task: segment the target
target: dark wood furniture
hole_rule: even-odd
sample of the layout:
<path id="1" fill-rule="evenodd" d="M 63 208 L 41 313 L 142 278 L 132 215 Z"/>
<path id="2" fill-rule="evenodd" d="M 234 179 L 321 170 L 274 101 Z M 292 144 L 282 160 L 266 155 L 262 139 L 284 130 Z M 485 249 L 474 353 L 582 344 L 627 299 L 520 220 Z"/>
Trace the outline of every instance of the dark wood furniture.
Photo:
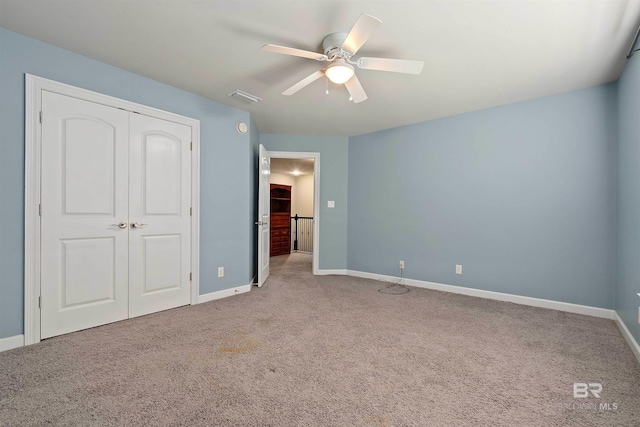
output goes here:
<path id="1" fill-rule="evenodd" d="M 271 184 L 270 189 L 270 256 L 289 254 L 291 249 L 290 223 L 291 211 L 291 186 L 276 184 Z"/>

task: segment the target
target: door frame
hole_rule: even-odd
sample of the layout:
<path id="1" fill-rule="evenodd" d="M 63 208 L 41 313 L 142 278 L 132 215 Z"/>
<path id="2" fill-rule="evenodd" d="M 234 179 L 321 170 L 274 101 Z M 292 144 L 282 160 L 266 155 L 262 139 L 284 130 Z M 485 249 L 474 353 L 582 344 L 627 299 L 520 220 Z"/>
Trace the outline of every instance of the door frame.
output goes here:
<path id="1" fill-rule="evenodd" d="M 39 306 L 40 298 L 40 251 L 41 149 L 41 120 L 40 111 L 42 91 L 44 90 L 71 97 L 190 126 L 192 130 L 191 191 L 192 218 L 191 225 L 191 270 L 192 276 L 190 294 L 190 305 L 196 305 L 199 293 L 199 276 L 200 180 L 200 120 L 183 116 L 58 82 L 29 74 L 25 74 L 25 193 L 24 282 L 24 345 L 34 344 L 40 341 L 40 325 L 41 319 Z"/>
<path id="2" fill-rule="evenodd" d="M 268 150 L 270 159 L 276 158 L 291 159 L 314 159 L 314 205 L 313 210 L 314 214 L 313 227 L 313 245 L 312 268 L 312 275 L 319 275 L 319 267 L 320 247 L 319 243 L 320 239 L 320 158 L 320 152 L 300 152 L 278 151 L 274 151 Z"/>

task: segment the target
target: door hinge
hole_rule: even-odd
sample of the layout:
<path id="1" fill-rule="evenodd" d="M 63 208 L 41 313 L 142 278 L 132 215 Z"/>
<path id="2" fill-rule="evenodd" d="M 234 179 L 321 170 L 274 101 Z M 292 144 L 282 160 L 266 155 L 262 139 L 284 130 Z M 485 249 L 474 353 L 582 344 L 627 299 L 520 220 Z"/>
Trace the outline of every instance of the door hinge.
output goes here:
<path id="1" fill-rule="evenodd" d="M 41 111 L 39 111 L 39 121 L 42 125 L 43 121 L 43 112 Z"/>
<path id="2" fill-rule="evenodd" d="M 193 142 L 190 142 L 190 151 L 193 151 Z"/>
<path id="3" fill-rule="evenodd" d="M 42 306 L 41 301 L 42 303 L 42 298 L 40 295 L 38 298 L 38 307 L 41 308 Z"/>
<path id="4" fill-rule="evenodd" d="M 190 281 L 192 281 L 192 272 L 190 272 Z"/>
<path id="5" fill-rule="evenodd" d="M 39 204 L 38 210 L 39 216 L 42 216 L 42 211 L 41 204 Z"/>
<path id="6" fill-rule="evenodd" d="M 190 216 L 192 216 L 192 207 L 190 207 Z"/>

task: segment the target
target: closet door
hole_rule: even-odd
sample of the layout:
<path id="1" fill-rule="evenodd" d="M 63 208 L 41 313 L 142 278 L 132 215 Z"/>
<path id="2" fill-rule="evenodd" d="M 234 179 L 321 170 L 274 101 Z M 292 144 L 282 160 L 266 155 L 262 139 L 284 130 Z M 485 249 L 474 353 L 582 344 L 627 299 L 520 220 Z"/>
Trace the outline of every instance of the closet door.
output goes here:
<path id="1" fill-rule="evenodd" d="M 128 318 L 128 198 L 129 112 L 45 91 L 42 96 L 42 109 L 43 113 L 41 155 L 41 339 Z"/>
<path id="2" fill-rule="evenodd" d="M 129 219 L 130 223 L 129 270 L 129 316 L 132 317 L 189 304 L 190 300 L 191 224 L 190 208 L 191 204 L 191 127 L 138 114 L 132 114 L 130 121 L 130 168 Z"/>

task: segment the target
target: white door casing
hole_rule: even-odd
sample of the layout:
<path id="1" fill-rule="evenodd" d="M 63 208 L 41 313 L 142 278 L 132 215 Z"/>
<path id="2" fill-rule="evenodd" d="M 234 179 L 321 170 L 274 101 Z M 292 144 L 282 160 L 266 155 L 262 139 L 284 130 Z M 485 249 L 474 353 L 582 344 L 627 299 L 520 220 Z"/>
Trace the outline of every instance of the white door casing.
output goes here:
<path id="1" fill-rule="evenodd" d="M 42 105 L 48 117 L 42 128 L 42 240 L 41 264 L 42 320 L 41 338 L 45 338 L 120 320 L 128 317 L 128 231 L 126 226 L 128 219 L 128 170 L 129 112 L 49 92 L 43 92 Z"/>
<path id="2" fill-rule="evenodd" d="M 191 127 L 137 114 L 131 114 L 129 220 L 129 318 L 188 304 L 190 299 L 190 246 L 191 160 L 190 155 Z"/>
<path id="3" fill-rule="evenodd" d="M 24 288 L 24 345 L 37 343 L 50 332 L 41 330 L 42 312 L 64 297 L 65 316 L 71 318 L 60 323 L 73 323 L 73 317 L 69 313 L 79 313 L 83 306 L 92 307 L 92 317 L 96 317 L 104 307 L 116 305 L 112 300 L 122 305 L 121 292 L 115 292 L 115 299 L 108 294 L 87 298 L 87 291 L 93 286 L 102 291 L 109 288 L 109 274 L 102 274 L 110 262 L 114 269 L 114 277 L 123 274 L 118 267 L 123 256 L 108 257 L 112 247 L 120 245 L 122 235 L 132 233 L 128 221 L 125 229 L 110 225 L 123 223 L 122 218 L 109 222 L 106 237 L 101 234 L 72 234 L 84 230 L 108 209 L 108 204 L 96 196 L 109 186 L 109 180 L 100 178 L 112 160 L 104 148 L 113 140 L 118 148 L 121 135 L 130 138 L 127 121 L 126 134 L 115 130 L 115 138 L 109 134 L 109 128 L 119 128 L 109 119 L 100 121 L 87 115 L 65 119 L 64 126 L 70 130 L 59 141 L 66 141 L 63 163 L 61 150 L 56 154 L 60 160 L 58 166 L 43 163 L 43 152 L 49 156 L 48 147 L 42 148 L 43 133 L 55 114 L 49 109 L 43 109 L 47 91 L 94 103 L 96 109 L 115 107 L 115 115 L 129 118 L 133 112 L 184 125 L 191 128 L 190 189 L 185 190 L 191 200 L 191 224 L 188 239 L 190 246 L 190 265 L 181 267 L 191 273 L 190 297 L 186 303 L 197 304 L 199 288 L 199 121 L 186 117 L 42 78 L 25 74 L 25 255 Z M 59 218 L 50 218 L 55 227 L 49 232 L 68 235 L 62 243 L 58 238 L 60 259 L 66 256 L 64 265 L 69 283 L 65 291 L 70 294 L 51 297 L 41 290 L 41 278 L 47 263 L 60 272 L 64 264 L 53 265 L 50 258 L 55 258 L 55 252 L 44 247 L 43 237 L 49 230 L 41 231 L 41 227 L 51 227 L 39 212 L 50 213 L 44 206 L 51 204 L 42 190 L 51 186 L 43 174 L 45 164 L 61 170 L 57 181 L 61 184 L 69 175 L 64 192 L 65 198 L 58 196 Z M 80 135 L 91 127 L 102 130 L 102 140 L 93 143 L 95 150 L 75 144 Z M 120 216 L 120 207 L 128 202 L 124 193 L 116 193 L 110 217 Z M 104 277 L 92 283 L 83 276 L 87 271 L 77 267 L 90 262 L 93 270 Z M 116 170 L 127 168 L 128 148 L 126 157 L 119 149 L 113 152 Z M 89 217 L 83 224 L 65 228 L 65 216 Z M 83 153 L 98 161 L 98 170 L 94 170 L 76 159 Z M 85 253 L 91 245 L 99 249 L 92 254 Z M 89 288 L 81 289 L 76 285 L 89 282 Z M 113 188 L 120 186 L 114 174 Z M 79 174 L 87 177 L 79 180 L 73 179 Z M 122 317 L 121 313 L 113 319 Z M 41 313 L 40 304 L 44 307 Z"/>
<path id="4" fill-rule="evenodd" d="M 269 153 L 261 143 L 259 149 L 259 168 L 258 172 L 259 178 L 258 205 L 258 219 L 256 222 L 258 229 L 258 280 L 257 284 L 260 288 L 269 276 L 270 248 L 270 160 Z"/>

